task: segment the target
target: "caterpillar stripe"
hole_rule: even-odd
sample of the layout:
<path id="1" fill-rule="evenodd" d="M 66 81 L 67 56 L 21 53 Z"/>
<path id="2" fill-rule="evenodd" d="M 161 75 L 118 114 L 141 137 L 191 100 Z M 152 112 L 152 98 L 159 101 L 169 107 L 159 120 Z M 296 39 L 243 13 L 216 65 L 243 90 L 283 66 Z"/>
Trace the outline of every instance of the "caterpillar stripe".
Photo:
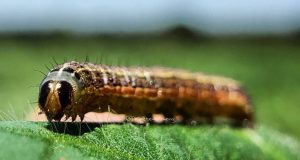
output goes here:
<path id="1" fill-rule="evenodd" d="M 245 120 L 251 123 L 253 122 L 253 111 L 248 97 L 240 86 L 238 82 L 228 78 L 207 75 L 200 73 L 194 73 L 183 70 L 158 67 L 151 68 L 135 67 L 123 67 L 102 65 L 98 65 L 90 63 L 82 63 L 71 61 L 58 66 L 50 71 L 40 84 L 39 99 L 38 98 L 39 107 L 46 115 L 49 121 L 56 120 L 60 120 L 64 115 L 68 118 L 71 117 L 73 121 L 78 116 L 83 120 L 86 113 L 91 111 L 98 112 L 106 112 L 112 110 L 117 113 L 129 116 L 146 117 L 150 118 L 154 114 L 162 114 L 167 118 L 182 117 L 183 121 L 201 121 L 205 120 L 209 122 L 219 117 L 227 119 L 238 124 L 242 124 Z"/>

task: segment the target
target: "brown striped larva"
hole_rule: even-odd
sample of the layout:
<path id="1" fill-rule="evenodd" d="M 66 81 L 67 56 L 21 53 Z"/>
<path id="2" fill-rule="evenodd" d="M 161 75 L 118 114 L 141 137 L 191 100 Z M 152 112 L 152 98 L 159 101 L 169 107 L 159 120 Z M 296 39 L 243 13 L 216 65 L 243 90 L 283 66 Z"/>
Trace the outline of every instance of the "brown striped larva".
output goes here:
<path id="1" fill-rule="evenodd" d="M 150 118 L 154 114 L 162 114 L 167 118 L 182 117 L 183 121 L 188 122 L 192 120 L 197 121 L 212 121 L 217 118 L 225 118 L 236 124 L 241 124 L 246 121 L 253 124 L 253 111 L 248 98 L 237 82 L 231 79 L 217 76 L 210 76 L 199 73 L 193 73 L 182 70 L 157 67 L 155 68 L 129 67 L 118 67 L 103 65 L 97 65 L 90 63 L 82 63 L 71 61 L 58 66 L 50 71 L 40 84 L 39 100 L 38 98 L 39 107 L 46 115 L 49 121 L 56 120 L 60 120 L 64 115 L 68 118 L 71 117 L 73 121 L 78 115 L 82 120 L 86 112 L 106 112 L 110 109 L 117 113 L 129 116 L 146 117 Z"/>

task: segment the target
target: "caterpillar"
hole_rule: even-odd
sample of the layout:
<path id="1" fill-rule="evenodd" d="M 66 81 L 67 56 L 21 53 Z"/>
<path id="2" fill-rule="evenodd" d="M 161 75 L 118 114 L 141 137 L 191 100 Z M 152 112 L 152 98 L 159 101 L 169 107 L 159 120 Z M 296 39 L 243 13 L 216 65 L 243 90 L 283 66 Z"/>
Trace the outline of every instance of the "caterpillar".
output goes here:
<path id="1" fill-rule="evenodd" d="M 60 121 L 64 115 L 74 121 L 78 115 L 82 121 L 86 112 L 107 112 L 111 110 L 117 113 L 129 116 L 146 117 L 150 119 L 155 114 L 161 114 L 168 118 L 181 117 L 183 122 L 199 121 L 212 122 L 217 118 L 226 119 L 235 124 L 242 124 L 246 121 L 249 125 L 253 123 L 253 109 L 248 97 L 238 82 L 229 78 L 208 75 L 200 73 L 193 73 L 185 70 L 157 67 L 150 68 L 142 67 L 128 67 L 110 66 L 102 64 L 94 64 L 86 62 L 83 63 L 72 61 L 54 67 L 41 82 L 39 90 L 38 105 L 49 121 Z"/>

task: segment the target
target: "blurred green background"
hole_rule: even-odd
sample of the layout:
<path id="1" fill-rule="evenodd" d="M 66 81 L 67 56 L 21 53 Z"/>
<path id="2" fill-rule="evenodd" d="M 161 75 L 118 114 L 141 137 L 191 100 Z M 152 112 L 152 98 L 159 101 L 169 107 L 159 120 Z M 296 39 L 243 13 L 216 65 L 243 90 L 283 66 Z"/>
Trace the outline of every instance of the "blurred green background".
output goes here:
<path id="1" fill-rule="evenodd" d="M 181 68 L 194 71 L 220 75 L 231 77 L 241 82 L 248 92 L 252 99 L 255 109 L 255 115 L 257 124 L 267 126 L 288 134 L 300 139 L 300 129 L 299 125 L 300 119 L 300 104 L 299 100 L 300 90 L 300 66 L 299 62 L 300 58 L 300 50 L 299 39 L 293 38 L 236 38 L 202 38 L 190 36 L 186 37 L 181 34 L 170 34 L 161 36 L 139 36 L 121 37 L 99 36 L 36 35 L 0 36 L 0 107 L 2 119 L 9 120 L 13 120 L 26 119 L 27 114 L 33 110 L 37 105 L 38 87 L 44 76 L 39 71 L 46 73 L 48 72 L 46 66 L 51 67 L 54 62 L 52 58 L 61 63 L 65 60 L 73 60 L 84 61 L 87 55 L 91 62 L 101 61 L 106 64 L 112 65 L 139 66 L 163 66 Z"/>

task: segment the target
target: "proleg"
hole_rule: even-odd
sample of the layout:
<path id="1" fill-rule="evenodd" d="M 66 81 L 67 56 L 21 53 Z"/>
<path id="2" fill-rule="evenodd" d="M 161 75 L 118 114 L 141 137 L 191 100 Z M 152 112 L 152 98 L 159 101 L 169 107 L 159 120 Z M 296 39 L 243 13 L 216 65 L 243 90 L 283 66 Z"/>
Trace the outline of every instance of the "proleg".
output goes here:
<path id="1" fill-rule="evenodd" d="M 64 115 L 68 118 L 71 117 L 73 121 L 78 115 L 82 120 L 87 112 L 108 112 L 110 109 L 119 114 L 124 114 L 128 116 L 143 117 L 151 118 L 152 114 L 161 114 L 168 118 L 181 117 L 181 121 L 186 122 L 192 122 L 190 121 L 213 123 L 219 119 L 227 119 L 230 123 L 241 125 L 246 123 L 253 126 L 253 109 L 248 97 L 237 81 L 227 78 L 216 76 L 212 76 L 200 73 L 195 73 L 183 70 L 158 67 L 149 68 L 139 67 L 124 67 L 103 65 L 103 64 L 82 63 L 71 61 L 58 66 L 52 69 L 42 81 L 40 85 L 38 104 L 40 109 L 46 114 L 49 121 L 55 120 L 59 121 Z"/>

